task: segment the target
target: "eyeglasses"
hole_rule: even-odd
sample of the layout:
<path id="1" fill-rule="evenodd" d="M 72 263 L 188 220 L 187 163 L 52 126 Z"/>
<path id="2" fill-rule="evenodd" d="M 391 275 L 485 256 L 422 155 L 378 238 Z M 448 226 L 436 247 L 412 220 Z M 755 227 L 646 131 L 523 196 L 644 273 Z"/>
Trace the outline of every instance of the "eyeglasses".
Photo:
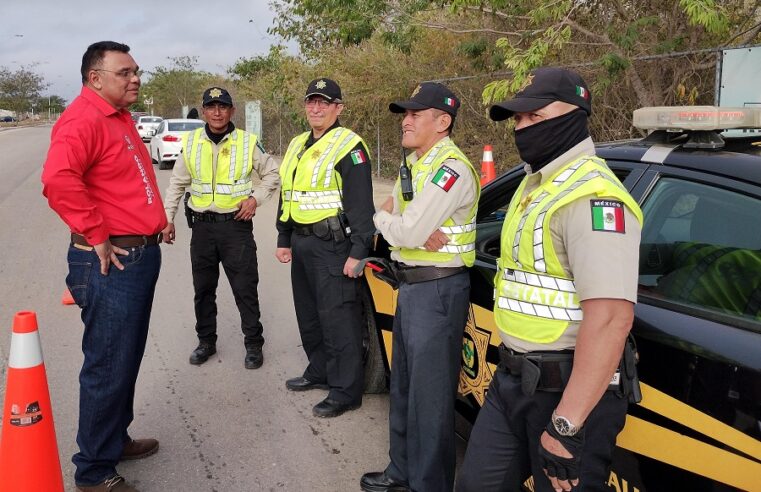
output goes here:
<path id="1" fill-rule="evenodd" d="M 134 76 L 139 78 L 143 75 L 144 71 L 139 69 L 130 70 L 132 69 L 126 69 L 118 71 L 114 71 L 105 69 L 92 69 L 95 71 L 100 71 L 112 73 L 118 77 L 126 79 L 130 79 Z"/>
<path id="2" fill-rule="evenodd" d="M 231 110 L 231 106 L 226 105 L 226 104 L 217 103 L 214 103 L 203 106 L 203 111 L 216 112 L 214 111 L 225 112 Z"/>
<path id="3" fill-rule="evenodd" d="M 334 103 L 322 98 L 315 98 L 313 99 L 307 99 L 305 102 L 305 106 L 310 107 L 316 106 L 320 109 L 324 109 Z"/>

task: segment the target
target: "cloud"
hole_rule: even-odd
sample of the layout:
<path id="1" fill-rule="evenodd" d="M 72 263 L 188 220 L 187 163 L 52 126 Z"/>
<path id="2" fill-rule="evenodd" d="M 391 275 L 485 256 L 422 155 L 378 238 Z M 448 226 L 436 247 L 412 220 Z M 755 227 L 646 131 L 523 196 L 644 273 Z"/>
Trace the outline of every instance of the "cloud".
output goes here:
<path id="1" fill-rule="evenodd" d="M 50 84 L 49 93 L 59 95 L 70 101 L 79 93 L 81 83 L 79 73 L 82 55 L 88 45 L 100 40 L 112 40 L 128 44 L 135 59 L 142 68 L 150 70 L 158 66 L 169 66 L 168 57 L 197 56 L 199 69 L 221 74 L 239 58 L 266 54 L 271 44 L 276 44 L 279 40 L 265 31 L 272 25 L 273 14 L 269 9 L 269 0 L 227 0 L 223 2 L 194 3 L 176 0 L 134 0 L 130 2 L 119 2 L 84 0 L 2 0 L 3 17 L 0 21 L 0 65 L 14 70 L 21 66 L 36 65 L 35 69 Z"/>

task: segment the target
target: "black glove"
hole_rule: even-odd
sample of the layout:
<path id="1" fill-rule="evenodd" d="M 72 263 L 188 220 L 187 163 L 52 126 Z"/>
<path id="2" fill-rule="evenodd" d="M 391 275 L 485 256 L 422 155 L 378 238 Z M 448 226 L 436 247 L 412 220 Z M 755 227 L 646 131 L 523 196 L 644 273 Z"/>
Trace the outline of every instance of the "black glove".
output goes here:
<path id="1" fill-rule="evenodd" d="M 560 480 L 567 480 L 569 481 L 578 479 L 581 459 L 581 454 L 584 443 L 584 428 L 580 429 L 576 435 L 572 436 L 563 436 L 557 432 L 552 422 L 549 422 L 546 428 L 547 433 L 552 437 L 560 442 L 563 446 L 572 456 L 572 458 L 564 458 L 551 453 L 544 448 L 540 440 L 538 448 L 538 452 L 542 466 L 546 470 L 549 477 L 554 477 Z"/>

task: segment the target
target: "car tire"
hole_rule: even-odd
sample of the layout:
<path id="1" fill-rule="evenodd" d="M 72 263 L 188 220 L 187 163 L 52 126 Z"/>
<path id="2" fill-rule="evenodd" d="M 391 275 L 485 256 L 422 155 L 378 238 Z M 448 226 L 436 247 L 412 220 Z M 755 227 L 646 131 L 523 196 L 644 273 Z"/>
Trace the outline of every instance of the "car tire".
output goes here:
<path id="1" fill-rule="evenodd" d="M 376 325 L 372 298 L 368 287 L 365 281 L 362 280 L 360 288 L 360 300 L 362 315 L 363 341 L 362 339 L 364 375 L 364 393 L 369 394 L 373 394 L 384 393 L 388 391 L 388 383 L 387 376 L 380 339 L 381 335 Z"/>

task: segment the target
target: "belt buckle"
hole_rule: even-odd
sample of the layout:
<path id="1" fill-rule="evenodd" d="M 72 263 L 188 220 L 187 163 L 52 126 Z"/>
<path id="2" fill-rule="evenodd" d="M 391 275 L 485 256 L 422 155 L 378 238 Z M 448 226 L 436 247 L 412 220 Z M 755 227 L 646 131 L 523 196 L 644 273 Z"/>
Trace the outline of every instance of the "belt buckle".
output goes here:
<path id="1" fill-rule="evenodd" d="M 148 236 L 143 235 L 141 238 L 143 242 L 142 246 L 144 247 L 148 245 Z"/>

